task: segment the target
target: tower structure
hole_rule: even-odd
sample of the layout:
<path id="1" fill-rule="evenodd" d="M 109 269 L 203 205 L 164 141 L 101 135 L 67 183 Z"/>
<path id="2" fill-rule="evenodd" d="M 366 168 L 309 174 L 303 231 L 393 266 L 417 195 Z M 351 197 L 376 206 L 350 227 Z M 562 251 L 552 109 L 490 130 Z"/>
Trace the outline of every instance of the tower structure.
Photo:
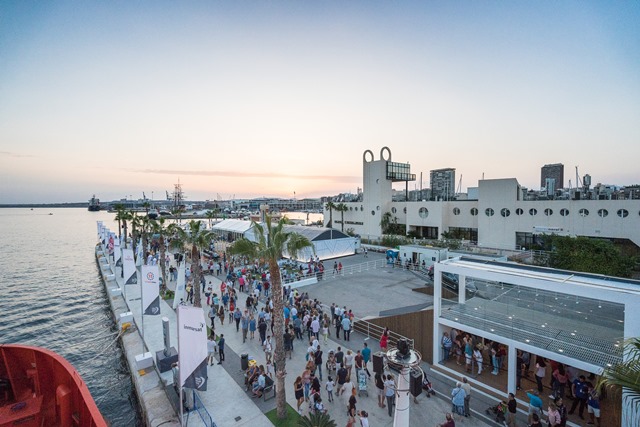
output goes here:
<path id="1" fill-rule="evenodd" d="M 541 169 L 541 177 L 540 184 L 541 188 L 546 188 L 547 183 L 547 179 L 553 179 L 555 183 L 555 189 L 560 189 L 564 188 L 564 165 L 560 163 L 550 164 L 544 165 Z"/>

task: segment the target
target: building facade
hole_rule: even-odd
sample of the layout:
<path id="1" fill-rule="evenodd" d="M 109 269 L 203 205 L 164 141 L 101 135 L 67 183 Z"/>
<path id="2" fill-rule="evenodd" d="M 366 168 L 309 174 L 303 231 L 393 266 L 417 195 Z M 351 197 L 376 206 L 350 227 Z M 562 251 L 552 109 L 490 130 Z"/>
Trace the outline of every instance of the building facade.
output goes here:
<path id="1" fill-rule="evenodd" d="M 438 239 L 446 232 L 485 247 L 504 249 L 520 249 L 530 247 L 537 234 L 555 234 L 629 240 L 640 248 L 640 200 L 524 200 L 523 190 L 515 178 L 480 180 L 477 189 L 468 192 L 474 195 L 474 199 L 441 201 L 412 201 L 394 202 L 392 198 L 392 185 L 400 176 L 400 181 L 415 179 L 407 163 L 391 163 L 391 151 L 385 146 L 380 153 L 380 158 L 376 160 L 369 149 L 363 155 L 363 202 L 348 202 L 344 218 L 344 230 L 350 230 L 364 238 L 376 239 L 382 236 L 383 215 L 387 215 L 392 221 L 405 225 L 406 232 L 420 237 Z M 389 165 L 402 165 L 402 170 L 390 175 Z M 342 223 L 334 218 L 335 225 Z M 382 155 L 388 153 L 387 159 Z"/>
<path id="2" fill-rule="evenodd" d="M 549 180 L 553 180 L 554 186 L 554 190 L 564 188 L 564 165 L 559 163 L 555 164 L 551 164 L 545 165 L 541 168 L 541 182 L 540 186 L 545 188 L 549 188 Z"/>

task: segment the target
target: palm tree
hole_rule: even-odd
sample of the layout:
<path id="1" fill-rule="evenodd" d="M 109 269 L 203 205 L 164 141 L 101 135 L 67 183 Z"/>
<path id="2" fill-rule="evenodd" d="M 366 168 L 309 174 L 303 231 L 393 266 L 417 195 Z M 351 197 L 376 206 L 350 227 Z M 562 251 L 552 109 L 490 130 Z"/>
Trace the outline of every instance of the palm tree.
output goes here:
<path id="1" fill-rule="evenodd" d="M 383 234 L 387 234 L 389 230 L 389 228 L 392 223 L 392 216 L 391 212 L 386 212 L 382 215 L 380 224 L 382 231 Z"/>
<path id="2" fill-rule="evenodd" d="M 209 223 L 209 229 L 211 229 L 212 225 L 212 219 L 214 219 L 216 215 L 216 214 L 215 210 L 210 210 L 207 210 L 205 214 L 208 219 Z"/>
<path id="3" fill-rule="evenodd" d="M 337 427 L 336 422 L 326 413 L 313 412 L 298 419 L 297 426 L 300 427 Z"/>
<path id="4" fill-rule="evenodd" d="M 178 226 L 174 223 L 169 226 L 169 231 L 175 236 L 170 245 L 181 250 L 190 250 L 191 254 L 192 272 L 194 291 L 194 307 L 201 307 L 201 279 L 202 275 L 201 258 L 201 250 L 209 247 L 210 243 L 214 236 L 212 232 L 206 229 L 201 221 L 191 220 L 187 225 L 186 230 Z"/>
<path id="5" fill-rule="evenodd" d="M 330 216 L 329 222 L 327 223 L 327 227 L 330 228 L 332 228 L 332 210 L 336 208 L 336 205 L 331 201 L 330 201 L 326 203 L 325 208 L 329 210 Z"/>
<path id="6" fill-rule="evenodd" d="M 168 237 L 169 235 L 168 227 L 165 227 L 165 218 L 161 217 L 156 220 L 151 220 L 150 223 L 151 232 L 155 235 L 159 235 L 158 241 L 160 248 L 160 268 L 162 276 L 162 293 L 164 294 L 167 288 L 166 271 L 166 250 L 165 237 Z"/>
<path id="7" fill-rule="evenodd" d="M 124 221 L 125 237 L 125 249 L 126 247 L 126 222 L 129 218 L 128 217 L 127 212 L 123 204 L 119 203 L 114 205 L 114 209 L 116 210 L 116 214 L 115 219 L 118 223 L 118 231 L 119 229 L 118 236 L 120 241 L 122 241 L 122 233 L 123 223 Z"/>
<path id="8" fill-rule="evenodd" d="M 344 232 L 344 212 L 348 211 L 348 208 L 346 204 L 344 203 L 339 203 L 339 204 L 335 206 L 336 211 L 340 212 L 341 214 L 341 231 Z"/>
<path id="9" fill-rule="evenodd" d="M 143 227 L 142 218 L 144 217 L 137 215 L 136 211 L 130 211 L 131 217 L 132 233 L 132 247 L 134 255 L 135 256 L 137 248 L 137 243 L 138 239 L 141 235 L 140 231 Z"/>
<path id="10" fill-rule="evenodd" d="M 145 210 L 146 214 L 148 215 L 151 205 L 149 201 L 145 200 L 142 204 L 142 206 Z"/>
<path id="11" fill-rule="evenodd" d="M 623 392 L 622 400 L 627 401 L 634 406 L 634 411 L 638 411 L 640 407 L 640 338 L 636 337 L 626 341 L 624 347 L 624 360 L 620 363 L 605 369 L 597 386 L 598 389 L 603 386 L 607 388 L 622 388 Z"/>
<path id="12" fill-rule="evenodd" d="M 276 375 L 277 395 L 277 414 L 279 419 L 285 419 L 287 412 L 284 378 L 286 374 L 285 368 L 286 362 L 284 347 L 284 319 L 283 312 L 284 308 L 283 293 L 280 270 L 278 260 L 282 258 L 285 249 L 289 257 L 296 258 L 304 248 L 313 247 L 311 242 L 305 237 L 297 233 L 284 231 L 285 221 L 283 217 L 276 225 L 272 227 L 271 216 L 266 215 L 266 224 L 262 225 L 252 221 L 252 225 L 257 242 L 253 242 L 245 238 L 238 239 L 229 249 L 229 253 L 247 256 L 252 260 L 259 259 L 268 264 L 271 279 L 272 297 L 275 315 L 273 316 L 275 340 L 276 344 L 274 358 L 277 369 Z"/>

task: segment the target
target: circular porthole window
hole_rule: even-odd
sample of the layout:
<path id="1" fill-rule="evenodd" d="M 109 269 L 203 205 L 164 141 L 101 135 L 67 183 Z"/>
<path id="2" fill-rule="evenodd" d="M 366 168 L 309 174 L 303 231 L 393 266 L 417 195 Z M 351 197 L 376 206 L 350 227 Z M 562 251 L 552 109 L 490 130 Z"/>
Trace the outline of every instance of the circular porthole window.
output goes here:
<path id="1" fill-rule="evenodd" d="M 427 218 L 429 213 L 427 208 L 423 207 L 421 207 L 418 213 L 421 218 Z"/>
<path id="2" fill-rule="evenodd" d="M 547 208 L 544 210 L 544 214 L 547 216 L 549 216 L 553 215 L 553 210 L 549 208 Z"/>
<path id="3" fill-rule="evenodd" d="M 495 212 L 494 211 L 492 208 L 487 208 L 485 211 L 486 216 L 490 216 L 489 217 L 493 216 Z"/>
<path id="4" fill-rule="evenodd" d="M 589 210 L 584 208 L 581 208 L 579 211 L 579 215 L 583 217 L 585 217 L 589 215 Z"/>
<path id="5" fill-rule="evenodd" d="M 377 205 L 376 210 L 380 210 L 380 206 L 378 206 Z"/>
<path id="6" fill-rule="evenodd" d="M 478 214 L 478 209 L 476 208 L 471 208 L 470 213 L 473 216 L 477 216 Z"/>
<path id="7" fill-rule="evenodd" d="M 560 210 L 560 215 L 564 217 L 569 215 L 569 213 L 570 213 L 568 209 L 564 208 Z"/>
<path id="8" fill-rule="evenodd" d="M 352 211 L 353 211 L 353 207 L 349 207 L 349 210 Z"/>
<path id="9" fill-rule="evenodd" d="M 605 209 L 599 209 L 598 212 L 598 216 L 602 217 L 603 218 L 607 216 L 608 216 L 608 211 Z"/>
<path id="10" fill-rule="evenodd" d="M 407 209 L 405 206 L 403 209 L 403 213 L 406 214 L 407 213 Z"/>
<path id="11" fill-rule="evenodd" d="M 617 211 L 617 215 L 622 218 L 626 218 L 629 214 L 628 210 L 624 209 L 620 209 Z"/>
<path id="12" fill-rule="evenodd" d="M 519 208 L 517 208 L 515 212 L 517 216 L 518 215 L 519 216 L 523 214 L 523 209 Z"/>
<path id="13" fill-rule="evenodd" d="M 374 217 L 375 215 L 375 210 L 372 210 L 371 213 Z"/>
<path id="14" fill-rule="evenodd" d="M 398 210 L 394 207 L 392 207 L 391 210 L 391 212 L 395 214 L 397 211 Z"/>
<path id="15" fill-rule="evenodd" d="M 532 207 L 529 211 L 529 213 L 532 217 L 533 216 L 537 215 L 537 209 L 533 208 Z"/>
<path id="16" fill-rule="evenodd" d="M 453 214 L 455 215 L 459 215 L 460 213 L 460 209 L 456 207 L 454 208 L 453 209 Z"/>
<path id="17" fill-rule="evenodd" d="M 510 216 L 510 210 L 506 208 L 502 208 L 501 210 L 501 214 L 503 217 L 507 217 Z"/>

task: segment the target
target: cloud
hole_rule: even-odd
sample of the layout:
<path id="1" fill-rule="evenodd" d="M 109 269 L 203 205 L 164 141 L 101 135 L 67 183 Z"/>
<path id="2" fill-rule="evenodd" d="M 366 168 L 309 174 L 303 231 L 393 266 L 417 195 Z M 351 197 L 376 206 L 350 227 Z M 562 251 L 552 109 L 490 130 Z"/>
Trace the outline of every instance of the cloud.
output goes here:
<path id="1" fill-rule="evenodd" d="M 0 156 L 10 157 L 17 158 L 36 157 L 35 155 L 31 155 L 18 153 L 6 151 L 0 151 Z"/>
<path id="2" fill-rule="evenodd" d="M 135 169 L 129 171 L 138 173 L 167 175 L 200 176 L 231 177 L 232 178 L 256 178 L 289 179 L 293 178 L 307 180 L 316 180 L 336 182 L 354 181 L 359 182 L 362 177 L 354 176 L 326 175 L 300 175 L 273 173 L 248 172 L 234 171 L 201 171 L 157 169 Z"/>

